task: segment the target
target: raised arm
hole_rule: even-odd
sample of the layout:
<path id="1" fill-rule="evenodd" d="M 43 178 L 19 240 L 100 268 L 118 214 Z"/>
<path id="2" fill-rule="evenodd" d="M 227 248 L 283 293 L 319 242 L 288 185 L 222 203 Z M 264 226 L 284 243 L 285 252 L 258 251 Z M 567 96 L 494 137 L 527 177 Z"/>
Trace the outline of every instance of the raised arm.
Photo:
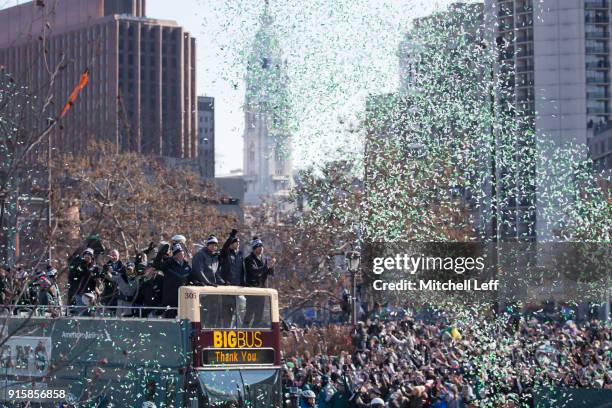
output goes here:
<path id="1" fill-rule="evenodd" d="M 238 230 L 236 229 L 232 229 L 229 236 L 222 247 L 220 253 L 220 257 L 223 258 L 227 256 L 229 248 L 232 242 L 232 239 L 237 236 L 238 232 Z"/>

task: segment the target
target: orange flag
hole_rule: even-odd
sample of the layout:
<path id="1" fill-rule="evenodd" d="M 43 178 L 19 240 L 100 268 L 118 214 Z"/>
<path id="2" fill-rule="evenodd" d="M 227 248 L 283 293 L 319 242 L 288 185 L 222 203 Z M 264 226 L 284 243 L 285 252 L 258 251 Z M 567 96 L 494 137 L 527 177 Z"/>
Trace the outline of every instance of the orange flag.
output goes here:
<path id="1" fill-rule="evenodd" d="M 79 82 L 74 88 L 71 92 L 67 102 L 59 115 L 59 119 L 63 118 L 67 112 L 73 105 L 78 95 L 89 82 L 89 70 L 87 67 L 83 73 L 80 78 Z"/>

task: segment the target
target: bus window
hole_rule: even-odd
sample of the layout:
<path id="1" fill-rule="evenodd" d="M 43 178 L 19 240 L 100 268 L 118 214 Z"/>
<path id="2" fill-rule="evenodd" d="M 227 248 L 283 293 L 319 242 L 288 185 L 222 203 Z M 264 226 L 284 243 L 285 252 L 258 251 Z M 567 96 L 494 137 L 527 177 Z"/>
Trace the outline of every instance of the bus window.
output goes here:
<path id="1" fill-rule="evenodd" d="M 210 294 L 206 295 L 200 295 L 200 312 L 201 328 L 232 328 L 233 317 L 235 314 L 235 308 L 236 300 L 234 295 L 229 295 Z"/>
<path id="2" fill-rule="evenodd" d="M 258 408 L 281 407 L 281 397 L 278 384 L 279 380 L 279 374 L 278 370 L 241 370 L 245 391 L 245 395 L 250 403 L 249 407 Z"/>
<path id="3" fill-rule="evenodd" d="M 235 329 L 252 328 L 267 329 L 271 329 L 271 318 L 270 297 L 258 295 L 242 295 L 238 296 L 232 295 L 208 294 L 202 294 L 200 297 L 200 320 L 202 329 L 220 328 Z"/>
<path id="4" fill-rule="evenodd" d="M 266 296 L 252 295 L 243 296 L 245 299 L 244 314 L 240 309 L 238 315 L 240 317 L 238 320 L 239 324 L 238 328 L 254 328 L 271 329 L 271 320 L 270 297 Z"/>
<path id="5" fill-rule="evenodd" d="M 206 407 L 223 407 L 242 406 L 244 401 L 242 381 L 238 370 L 220 371 L 201 371 L 198 375 Z"/>
<path id="6" fill-rule="evenodd" d="M 205 407 L 241 407 L 246 406 L 256 408 L 281 407 L 281 400 L 278 370 L 270 369 L 258 369 L 254 370 L 228 370 L 202 371 L 198 373 Z"/>

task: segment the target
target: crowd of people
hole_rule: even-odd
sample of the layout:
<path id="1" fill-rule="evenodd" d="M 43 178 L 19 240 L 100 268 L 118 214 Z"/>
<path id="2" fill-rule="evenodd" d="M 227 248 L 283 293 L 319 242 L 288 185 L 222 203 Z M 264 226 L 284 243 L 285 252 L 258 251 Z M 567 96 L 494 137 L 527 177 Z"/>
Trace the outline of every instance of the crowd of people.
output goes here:
<path id="1" fill-rule="evenodd" d="M 283 386 L 292 408 L 407 408 L 514 407 L 535 406 L 536 397 L 557 388 L 584 388 L 612 390 L 612 325 L 606 321 L 576 322 L 570 313 L 561 313 L 559 319 L 537 318 L 528 314 L 486 314 L 454 311 L 437 320 L 424 319 L 417 314 L 383 316 L 376 306 L 356 327 L 340 324 L 323 327 L 300 328 L 284 324 L 286 338 L 293 338 L 296 344 L 317 343 L 311 352 L 288 347 L 295 352 L 284 355 Z M 264 243 L 257 237 L 252 238 L 250 255 L 242 256 L 238 231 L 234 229 L 221 247 L 217 238 L 211 235 L 189 263 L 184 236 L 175 236 L 172 240 L 138 253 L 131 262 L 125 262 L 117 249 L 106 252 L 88 247 L 74 255 L 69 265 L 64 297 L 57 281 L 58 271 L 50 265 L 31 276 L 20 270 L 13 272 L 0 268 L 0 292 L 2 303 L 25 307 L 42 306 L 52 313 L 66 305 L 74 306 L 74 313 L 85 314 L 98 310 L 119 316 L 176 316 L 179 287 L 185 285 L 225 285 L 266 287 L 268 277 L 274 273 L 275 259 L 263 257 Z"/>
<path id="2" fill-rule="evenodd" d="M 316 343 L 314 351 L 303 351 L 287 356 L 283 372 L 284 391 L 291 396 L 290 407 L 309 408 L 358 408 L 371 407 L 406 408 L 429 407 L 443 408 L 476 407 L 534 407 L 538 395 L 543 395 L 553 389 L 574 388 L 607 389 L 612 395 L 612 327 L 609 322 L 593 320 L 580 325 L 572 321 L 548 321 L 507 315 L 483 316 L 461 317 L 462 323 L 451 325 L 448 320 L 428 323 L 410 316 L 386 319 L 372 318 L 360 323 L 351 336 L 345 332 L 346 326 L 300 328 L 294 327 L 290 330 L 296 344 Z M 329 349 L 328 337 L 349 339 L 339 354 Z M 563 406 L 572 399 L 564 391 L 556 406 Z"/>
<path id="3" fill-rule="evenodd" d="M 258 287 L 266 287 L 269 276 L 274 274 L 275 258 L 263 257 L 264 243 L 256 235 L 250 243 L 251 251 L 247 257 L 242 254 L 237 230 L 233 229 L 221 247 L 216 236 L 210 234 L 205 245 L 194 256 L 191 263 L 187 255 L 186 238 L 180 235 L 174 236 L 170 242 L 161 242 L 157 249 L 152 245 L 136 254 L 133 261 L 127 262 L 122 259 L 119 251 L 113 248 L 106 255 L 104 249 L 87 247 L 82 252 L 74 254 L 69 264 L 64 296 L 57 281 L 58 271 L 51 265 L 31 275 L 21 270 L 12 271 L 8 268 L 0 268 L 0 305 L 15 305 L 15 310 L 29 310 L 34 306 L 39 307 L 52 315 L 62 313 L 63 306 L 71 306 L 68 313 L 84 315 L 101 312 L 106 315 L 148 317 L 160 315 L 171 318 L 176 316 L 178 303 L 178 288 L 185 285 L 206 286 L 228 285 Z"/>

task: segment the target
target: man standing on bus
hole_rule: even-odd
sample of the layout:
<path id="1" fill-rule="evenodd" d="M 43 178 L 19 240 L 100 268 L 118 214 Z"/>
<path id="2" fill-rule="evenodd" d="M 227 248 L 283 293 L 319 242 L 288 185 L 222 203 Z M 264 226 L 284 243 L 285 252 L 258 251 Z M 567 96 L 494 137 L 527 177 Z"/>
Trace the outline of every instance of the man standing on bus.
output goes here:
<path id="1" fill-rule="evenodd" d="M 218 240 L 214 235 L 210 235 L 206 242 L 206 246 L 196 253 L 193 260 L 193 269 L 190 278 L 190 284 L 200 286 L 215 286 L 226 283 L 218 274 L 219 266 Z M 205 315 L 201 323 L 207 328 L 219 327 L 221 310 L 223 305 L 219 303 L 219 296 L 208 295 L 204 300 L 202 305 L 205 310 Z"/>
<path id="2" fill-rule="evenodd" d="M 225 242 L 220 252 L 220 274 L 223 280 L 230 285 L 239 286 L 245 286 L 245 276 L 244 259 L 240 249 L 240 242 L 238 236 L 238 232 L 236 229 L 232 229 L 229 237 Z"/>
<path id="3" fill-rule="evenodd" d="M 225 284 L 224 280 L 217 274 L 219 267 L 219 261 L 218 240 L 214 235 L 210 235 L 206 242 L 206 246 L 196 253 L 193 260 L 193 269 L 190 278 L 190 282 L 192 285 L 203 286 L 216 286 L 219 284 Z"/>
<path id="4" fill-rule="evenodd" d="M 172 246 L 172 257 L 168 259 L 163 263 L 162 268 L 164 275 L 162 297 L 162 307 L 178 308 L 178 291 L 180 287 L 186 285 L 191 273 L 191 268 L 184 258 L 183 248 L 178 244 Z M 165 314 L 166 318 L 172 318 L 176 317 L 177 313 L 176 309 L 172 310 L 167 310 Z"/>
<path id="5" fill-rule="evenodd" d="M 108 273 L 104 274 L 104 290 L 101 296 L 101 303 L 105 306 L 111 307 L 106 312 L 112 315 L 115 315 L 115 308 L 118 304 L 119 294 L 117 280 L 120 277 L 127 281 L 126 269 L 121 260 L 119 252 L 117 249 L 112 249 L 109 254 L 109 261 L 104 265 L 104 271 Z M 108 279 L 108 274 L 113 278 Z"/>
<path id="6" fill-rule="evenodd" d="M 268 260 L 263 258 L 264 244 L 256 235 L 251 242 L 252 250 L 251 254 L 245 259 L 246 286 L 251 287 L 256 287 L 265 288 L 268 276 L 274 274 L 274 268 L 276 261 L 275 257 Z M 243 322 L 246 327 L 258 327 L 262 324 L 265 302 L 265 297 L 259 296 L 247 296 L 245 317 Z"/>
<path id="7" fill-rule="evenodd" d="M 238 236 L 238 230 L 232 229 L 228 238 L 225 242 L 220 252 L 219 265 L 219 274 L 227 284 L 235 286 L 244 286 L 245 272 L 243 255 L 240 250 L 240 242 Z M 236 312 L 236 298 L 232 296 L 227 296 L 222 298 L 221 316 L 220 317 L 222 327 L 235 327 L 233 323 Z"/>
<path id="8" fill-rule="evenodd" d="M 95 299 L 101 291 L 98 290 L 101 282 L 101 272 L 99 268 L 95 263 L 94 258 L 94 249 L 88 248 L 83 251 L 82 256 L 75 259 L 70 266 L 69 273 L 69 305 L 75 305 L 80 307 L 79 312 L 84 312 L 84 306 L 88 306 L 92 303 L 95 303 Z"/>

